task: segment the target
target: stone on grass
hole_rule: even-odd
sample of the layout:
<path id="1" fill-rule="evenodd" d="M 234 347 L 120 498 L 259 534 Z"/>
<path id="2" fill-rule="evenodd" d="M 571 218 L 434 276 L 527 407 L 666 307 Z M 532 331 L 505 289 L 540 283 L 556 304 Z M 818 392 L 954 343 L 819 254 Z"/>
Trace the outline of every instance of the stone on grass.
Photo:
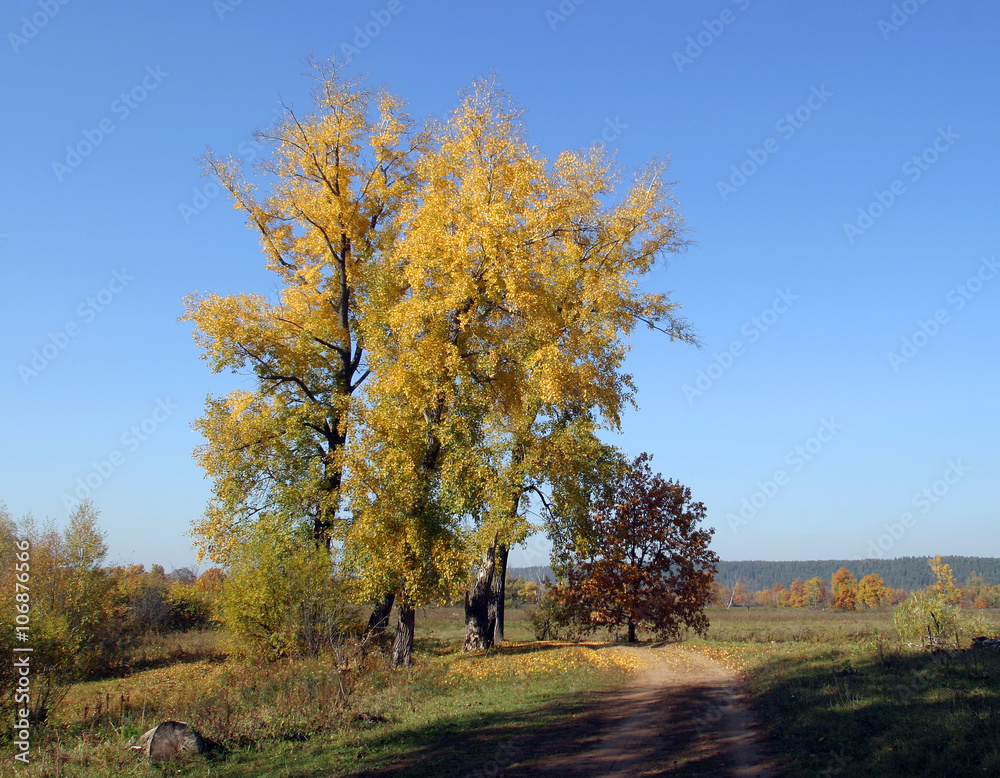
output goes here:
<path id="1" fill-rule="evenodd" d="M 202 753 L 206 751 L 207 745 L 205 740 L 185 722 L 171 721 L 164 721 L 141 736 L 132 747 L 146 755 L 154 762 L 172 759 L 181 756 Z"/>

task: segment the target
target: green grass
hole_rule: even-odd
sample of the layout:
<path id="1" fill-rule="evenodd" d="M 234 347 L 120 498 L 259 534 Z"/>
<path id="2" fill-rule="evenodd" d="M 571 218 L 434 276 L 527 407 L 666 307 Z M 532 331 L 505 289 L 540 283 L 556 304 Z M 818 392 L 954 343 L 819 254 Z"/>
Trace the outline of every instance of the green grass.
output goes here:
<path id="1" fill-rule="evenodd" d="M 596 693 L 624 682 L 629 663 L 609 660 L 614 650 L 533 642 L 512 642 L 486 655 L 461 653 L 462 619 L 453 608 L 422 612 L 415 667 L 389 672 L 382 654 L 370 655 L 361 670 L 341 673 L 328 661 L 290 661 L 264 666 L 226 661 L 210 651 L 216 642 L 202 635 L 175 642 L 158 642 L 147 650 L 148 668 L 130 675 L 76 685 L 47 725 L 34 728 L 33 765 L 16 773 L 24 776 L 143 777 L 181 773 L 194 776 L 287 776 L 408 775 L 465 776 L 487 760 L 502 765 L 542 755 L 572 751 L 572 738 L 550 741 L 549 733 L 598 708 Z M 229 747 L 223 755 L 196 758 L 181 766 L 149 767 L 128 747 L 137 735 L 167 717 L 187 721 L 206 736 Z M 508 639 L 528 636 L 521 612 L 512 612 Z"/>
<path id="2" fill-rule="evenodd" d="M 691 641 L 691 646 L 726 661 L 748 679 L 748 686 L 769 736 L 789 775 L 955 776 L 1000 775 L 1000 652 L 953 647 L 936 653 L 907 646 L 895 639 L 891 626 L 892 611 L 873 611 L 852 613 L 804 612 L 797 609 L 711 611 L 712 625 L 706 640 Z"/>
<path id="3" fill-rule="evenodd" d="M 624 682 L 628 665 L 613 649 L 534 642 L 522 610 L 508 611 L 507 645 L 486 655 L 461 653 L 462 615 L 460 607 L 418 611 L 417 665 L 404 671 L 388 671 L 383 654 L 370 654 L 357 669 L 340 673 L 331 660 L 289 661 L 268 665 L 236 662 L 221 655 L 217 634 L 193 634 L 151 642 L 138 657 L 142 671 L 75 686 L 49 724 L 35 729 L 35 764 L 16 774 L 28 776 L 142 777 L 178 774 L 197 776 L 466 776 L 488 761 L 499 770 L 515 762 L 522 766 L 548 755 L 571 752 L 585 727 L 599 720 L 601 691 Z M 712 626 L 704 638 L 689 637 L 684 644 L 729 664 L 744 677 L 785 775 L 951 776 L 1000 774 L 1000 652 L 955 650 L 932 653 L 908 647 L 893 638 L 892 611 L 817 612 L 794 609 L 738 609 L 709 611 Z M 228 746 L 226 754 L 163 768 L 146 766 L 127 746 L 141 732 L 166 717 L 184 720 Z M 0 774 L 11 774 L 9 758 L 0 767 Z M 989 612 L 998 633 L 999 615 Z"/>

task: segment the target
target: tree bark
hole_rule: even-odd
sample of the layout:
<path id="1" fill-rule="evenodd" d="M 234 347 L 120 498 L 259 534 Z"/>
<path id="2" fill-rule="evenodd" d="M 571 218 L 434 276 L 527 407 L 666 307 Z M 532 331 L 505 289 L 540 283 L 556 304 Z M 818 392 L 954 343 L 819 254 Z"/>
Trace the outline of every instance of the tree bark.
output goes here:
<path id="1" fill-rule="evenodd" d="M 627 623 L 628 629 L 628 635 L 627 642 L 631 644 L 637 642 L 636 633 L 636 628 L 634 622 L 630 616 Z"/>
<path id="2" fill-rule="evenodd" d="M 394 638 L 390 663 L 390 667 L 394 669 L 412 664 L 412 656 L 415 628 L 415 609 L 400 601 L 398 608 L 398 621 L 396 633 Z"/>
<path id="3" fill-rule="evenodd" d="M 488 649 L 493 645 L 494 624 L 491 618 L 496 547 L 498 542 L 495 537 L 492 545 L 484 551 L 479 570 L 473 583 L 472 591 L 465 594 L 465 614 L 466 634 L 463 649 L 464 651 Z"/>
<path id="4" fill-rule="evenodd" d="M 395 597 L 395 593 L 389 593 L 383 596 L 382 602 L 375 607 L 372 612 L 369 619 L 366 634 L 378 632 L 384 632 L 388 627 L 392 608 L 394 603 Z"/>
<path id="5" fill-rule="evenodd" d="M 504 640 L 505 598 L 506 576 L 509 552 L 508 545 L 500 543 L 497 548 L 495 573 L 493 578 L 490 615 L 494 623 L 493 638 L 494 645 L 501 644 Z"/>

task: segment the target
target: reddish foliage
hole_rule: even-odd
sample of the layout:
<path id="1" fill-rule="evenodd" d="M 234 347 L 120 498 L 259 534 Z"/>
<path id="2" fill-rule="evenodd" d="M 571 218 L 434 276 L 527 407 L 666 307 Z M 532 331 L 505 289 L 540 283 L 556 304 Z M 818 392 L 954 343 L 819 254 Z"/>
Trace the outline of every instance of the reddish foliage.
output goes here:
<path id="1" fill-rule="evenodd" d="M 595 501 L 592 512 L 592 537 L 570 549 L 569 594 L 589 614 L 592 625 L 608 625 L 615 631 L 626 627 L 630 641 L 639 627 L 664 639 L 677 637 L 683 624 L 701 633 L 709 626 L 703 608 L 710 596 L 719 557 L 707 548 L 714 530 L 697 528 L 705 516 L 704 504 L 691 501 L 690 489 L 672 480 L 667 481 L 650 470 L 648 454 L 642 454 L 615 481 L 605 495 Z"/>

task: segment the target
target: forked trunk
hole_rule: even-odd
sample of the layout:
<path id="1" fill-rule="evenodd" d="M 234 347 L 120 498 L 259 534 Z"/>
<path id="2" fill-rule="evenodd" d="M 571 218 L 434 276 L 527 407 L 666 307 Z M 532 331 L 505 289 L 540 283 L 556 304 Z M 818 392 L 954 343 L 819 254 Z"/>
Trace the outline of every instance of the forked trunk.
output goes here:
<path id="1" fill-rule="evenodd" d="M 370 616 L 366 632 L 366 634 L 381 633 L 387 630 L 392 609 L 395 597 L 395 593 L 389 593 L 384 596 L 382 601 L 373 610 Z"/>
<path id="2" fill-rule="evenodd" d="M 398 622 L 392 648 L 390 667 L 394 669 L 412 664 L 412 656 L 415 628 L 415 610 L 407 604 L 401 602 L 398 607 Z"/>
<path id="3" fill-rule="evenodd" d="M 506 545 L 501 543 L 497 546 L 496 563 L 496 568 L 493 580 L 490 610 L 490 615 L 494 623 L 493 640 L 494 645 L 500 645 L 504 640 L 505 594 L 506 577 L 509 549 Z"/>
<path id="4" fill-rule="evenodd" d="M 463 650 L 467 651 L 492 648 L 494 623 L 491 619 L 495 555 L 497 542 L 495 537 L 492 545 L 484 551 L 480 567 L 473 584 L 471 593 L 466 591 L 465 600 L 465 613 L 466 633 Z"/>

